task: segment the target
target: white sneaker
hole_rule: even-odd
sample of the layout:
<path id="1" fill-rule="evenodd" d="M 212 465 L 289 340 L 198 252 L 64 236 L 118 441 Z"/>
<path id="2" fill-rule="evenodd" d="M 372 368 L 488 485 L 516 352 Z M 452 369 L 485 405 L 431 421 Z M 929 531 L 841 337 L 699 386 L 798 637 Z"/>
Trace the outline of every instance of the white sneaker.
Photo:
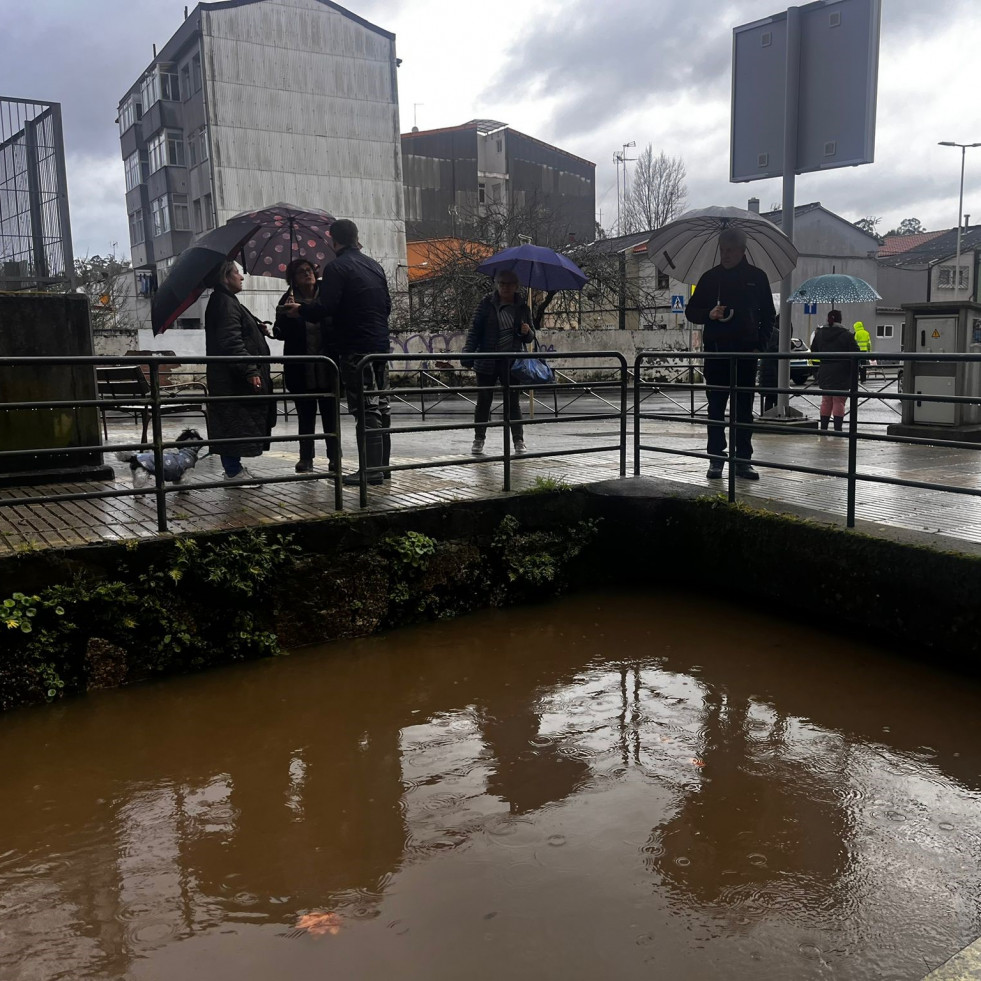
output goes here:
<path id="1" fill-rule="evenodd" d="M 483 455 L 484 451 L 485 439 L 475 439 L 472 444 L 471 451 L 472 455 Z"/>
<path id="2" fill-rule="evenodd" d="M 525 453 L 527 449 L 524 440 L 515 440 L 513 443 L 513 452 L 519 455 Z"/>
<path id="3" fill-rule="evenodd" d="M 255 477 L 244 465 L 238 472 L 233 475 L 229 475 L 226 471 L 223 478 L 225 482 L 254 481 Z"/>

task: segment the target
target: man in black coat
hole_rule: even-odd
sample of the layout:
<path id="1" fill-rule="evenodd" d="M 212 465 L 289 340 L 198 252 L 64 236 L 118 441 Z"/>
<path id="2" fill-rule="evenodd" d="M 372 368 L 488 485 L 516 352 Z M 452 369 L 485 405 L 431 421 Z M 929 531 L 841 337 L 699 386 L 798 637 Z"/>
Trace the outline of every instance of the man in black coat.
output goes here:
<path id="1" fill-rule="evenodd" d="M 377 469 L 390 463 L 390 410 L 388 394 L 388 363 L 383 361 L 373 362 L 361 373 L 356 366 L 365 354 L 390 353 L 389 324 L 391 300 L 385 273 L 380 264 L 362 253 L 357 225 L 349 219 L 340 219 L 331 226 L 331 234 L 337 258 L 325 267 L 317 301 L 284 305 L 286 312 L 301 312 L 309 320 L 332 318 L 334 335 L 339 348 L 341 375 L 347 392 L 349 412 L 356 417 L 359 436 L 364 432 L 366 458 L 361 465 Z M 377 472 L 368 474 L 368 484 L 379 484 L 390 474 Z M 344 478 L 345 484 L 359 483 L 357 473 Z"/>
<path id="2" fill-rule="evenodd" d="M 712 459 L 706 475 L 711 479 L 721 478 L 726 447 L 725 414 L 729 395 L 731 359 L 724 357 L 713 358 L 707 355 L 717 352 L 756 352 L 766 349 L 776 317 L 772 296 L 766 274 L 745 260 L 746 236 L 740 229 L 731 227 L 723 230 L 719 237 L 720 263 L 702 275 L 686 308 L 686 317 L 690 322 L 703 325 L 704 375 L 706 381 L 709 419 L 707 449 Z M 735 419 L 737 424 L 751 424 L 758 358 L 753 355 L 735 359 L 736 376 Z M 752 466 L 752 433 L 750 428 L 736 428 L 736 474 L 742 479 L 759 480 L 759 474 Z"/>

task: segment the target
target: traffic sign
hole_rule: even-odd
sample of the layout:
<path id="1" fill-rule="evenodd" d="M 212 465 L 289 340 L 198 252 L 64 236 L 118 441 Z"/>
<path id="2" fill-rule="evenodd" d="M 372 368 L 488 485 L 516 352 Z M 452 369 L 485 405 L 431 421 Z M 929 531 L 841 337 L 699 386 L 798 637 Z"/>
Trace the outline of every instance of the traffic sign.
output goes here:
<path id="1" fill-rule="evenodd" d="M 685 307 L 685 299 L 683 295 L 672 295 L 671 300 L 671 313 L 684 313 Z"/>
<path id="2" fill-rule="evenodd" d="M 813 315 L 817 314 L 817 301 L 809 303 L 805 302 L 804 305 L 804 315 Z"/>

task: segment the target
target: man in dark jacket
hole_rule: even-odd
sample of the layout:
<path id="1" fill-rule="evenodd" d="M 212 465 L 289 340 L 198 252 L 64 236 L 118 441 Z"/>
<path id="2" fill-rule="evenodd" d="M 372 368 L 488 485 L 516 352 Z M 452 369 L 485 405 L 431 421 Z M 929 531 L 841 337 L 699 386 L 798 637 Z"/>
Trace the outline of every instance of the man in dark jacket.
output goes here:
<path id="1" fill-rule="evenodd" d="M 342 218 L 330 227 L 337 258 L 325 267 L 317 301 L 300 304 L 286 304 L 284 310 L 302 313 L 309 320 L 332 318 L 334 333 L 339 350 L 342 379 L 348 394 L 348 410 L 356 417 L 359 436 L 364 432 L 366 458 L 361 465 L 374 468 L 387 466 L 390 461 L 390 407 L 387 393 L 388 363 L 383 361 L 373 362 L 360 373 L 357 368 L 359 360 L 366 354 L 390 352 L 389 323 L 391 300 L 385 273 L 380 264 L 362 253 L 356 223 Z M 379 484 L 390 474 L 381 471 L 368 474 L 368 484 Z M 345 484 L 359 483 L 357 473 L 344 478 Z"/>
<path id="2" fill-rule="evenodd" d="M 496 289 L 479 303 L 463 347 L 463 353 L 521 351 L 524 342 L 533 340 L 530 309 L 518 289 L 518 279 L 514 272 L 501 270 L 495 276 Z M 461 364 L 476 371 L 481 388 L 477 395 L 475 414 L 475 438 L 471 448 L 474 455 L 483 455 L 487 427 L 496 383 L 503 380 L 510 370 L 510 360 L 498 359 L 461 360 Z M 509 388 L 509 415 L 513 450 L 517 454 L 525 453 L 519 389 L 516 385 Z"/>
<path id="3" fill-rule="evenodd" d="M 726 446 L 725 415 L 730 383 L 730 359 L 708 357 L 715 352 L 756 352 L 766 349 L 776 316 L 767 276 L 761 270 L 749 264 L 745 259 L 746 235 L 739 228 L 726 228 L 719 236 L 720 263 L 702 275 L 686 308 L 686 317 L 692 323 L 704 325 L 703 346 L 706 356 L 704 365 L 709 417 L 707 452 L 712 457 L 706 476 L 711 479 L 721 478 Z M 758 358 L 749 356 L 735 359 L 736 377 L 735 418 L 736 424 L 751 424 Z M 759 480 L 759 474 L 752 466 L 752 433 L 750 428 L 737 428 L 736 433 L 736 475 L 742 479 Z"/>

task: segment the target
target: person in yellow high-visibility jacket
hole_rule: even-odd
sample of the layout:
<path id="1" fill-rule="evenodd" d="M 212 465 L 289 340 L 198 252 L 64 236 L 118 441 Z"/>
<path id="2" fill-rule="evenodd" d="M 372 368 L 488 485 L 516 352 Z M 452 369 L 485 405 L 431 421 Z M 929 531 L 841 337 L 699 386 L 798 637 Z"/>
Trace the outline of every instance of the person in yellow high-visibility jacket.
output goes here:
<path id="1" fill-rule="evenodd" d="M 861 352 L 870 352 L 872 348 L 870 333 L 866 330 L 862 321 L 856 321 L 853 328 L 855 340 Z M 868 361 L 859 361 L 859 380 L 863 385 L 866 381 Z"/>

